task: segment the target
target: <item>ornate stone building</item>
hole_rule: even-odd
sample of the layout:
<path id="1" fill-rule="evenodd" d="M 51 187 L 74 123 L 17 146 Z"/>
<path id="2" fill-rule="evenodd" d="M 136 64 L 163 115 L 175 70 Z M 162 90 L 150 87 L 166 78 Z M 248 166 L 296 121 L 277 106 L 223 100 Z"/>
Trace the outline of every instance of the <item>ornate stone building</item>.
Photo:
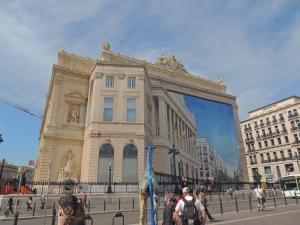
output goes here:
<path id="1" fill-rule="evenodd" d="M 35 174 L 35 181 L 46 180 L 49 175 L 49 168 L 51 168 L 51 180 L 55 181 L 70 178 L 83 182 L 96 182 L 107 181 L 109 168 L 111 165 L 114 182 L 134 182 L 143 177 L 146 154 L 144 149 L 147 143 L 153 143 L 156 147 L 153 158 L 154 168 L 157 172 L 172 173 L 170 160 L 169 149 L 174 145 L 180 149 L 180 162 L 183 167 L 181 171 L 176 166 L 176 174 L 192 176 L 194 171 L 200 167 L 195 146 L 197 131 L 194 118 L 185 105 L 182 95 L 175 93 L 179 92 L 232 105 L 238 134 L 238 140 L 242 140 L 238 120 L 236 97 L 226 94 L 226 87 L 222 80 L 213 81 L 188 73 L 183 64 L 179 63 L 174 56 L 158 58 L 155 63 L 151 63 L 126 56 L 111 51 L 109 43 L 103 43 L 101 58 L 94 60 L 82 57 L 62 51 L 58 53 L 58 63 L 53 65 L 51 78 L 40 135 L 39 154 Z M 182 139 L 183 132 L 188 138 Z M 244 151 L 241 147 L 241 157 Z"/>
<path id="2" fill-rule="evenodd" d="M 282 176 L 285 176 L 291 174 L 300 173 L 300 118 L 299 114 L 300 110 L 300 98 L 297 96 L 292 96 L 287 98 L 256 109 L 249 112 L 250 119 L 245 120 L 241 122 L 241 127 L 243 130 L 243 136 L 246 153 L 246 159 L 248 172 L 250 181 L 274 182 Z"/>

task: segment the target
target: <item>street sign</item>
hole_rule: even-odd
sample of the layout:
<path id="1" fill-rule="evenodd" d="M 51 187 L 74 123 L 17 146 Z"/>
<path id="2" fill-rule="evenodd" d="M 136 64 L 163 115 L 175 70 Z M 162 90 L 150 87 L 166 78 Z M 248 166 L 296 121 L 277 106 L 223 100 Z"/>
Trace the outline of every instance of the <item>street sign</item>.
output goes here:
<path id="1" fill-rule="evenodd" d="M 273 174 L 266 174 L 266 182 L 269 183 L 276 183 L 274 182 L 274 178 Z"/>

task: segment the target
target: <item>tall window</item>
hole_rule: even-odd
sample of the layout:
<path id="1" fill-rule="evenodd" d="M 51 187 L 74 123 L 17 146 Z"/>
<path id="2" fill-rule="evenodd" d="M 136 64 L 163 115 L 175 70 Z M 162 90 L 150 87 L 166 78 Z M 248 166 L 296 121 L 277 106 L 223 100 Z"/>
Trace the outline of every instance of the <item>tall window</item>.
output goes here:
<path id="1" fill-rule="evenodd" d="M 137 182 L 138 180 L 138 168 L 137 153 L 137 149 L 134 144 L 129 144 L 127 145 L 126 145 L 123 151 L 123 171 L 122 169 L 123 177 L 123 182 Z"/>
<path id="2" fill-rule="evenodd" d="M 108 182 L 109 180 L 109 167 L 111 166 L 112 171 L 113 173 L 114 155 L 114 150 L 111 144 L 106 144 L 102 145 L 99 152 L 98 167 L 97 182 Z"/>
<path id="3" fill-rule="evenodd" d="M 134 98 L 128 98 L 127 101 L 127 122 L 136 122 L 136 99 Z"/>
<path id="4" fill-rule="evenodd" d="M 128 77 L 127 82 L 127 87 L 130 88 L 134 89 L 136 86 L 136 78 L 134 77 Z"/>
<path id="5" fill-rule="evenodd" d="M 104 100 L 103 118 L 103 121 L 106 122 L 112 122 L 113 120 L 113 98 L 111 97 L 105 97 Z"/>
<path id="6" fill-rule="evenodd" d="M 284 136 L 286 144 L 287 143 L 289 143 L 289 141 L 288 136 Z"/>
<path id="7" fill-rule="evenodd" d="M 277 138 L 277 140 L 279 145 L 282 144 L 281 139 L 282 138 Z"/>
<path id="8" fill-rule="evenodd" d="M 107 75 L 106 78 L 106 87 L 113 88 L 114 86 L 114 76 Z"/>

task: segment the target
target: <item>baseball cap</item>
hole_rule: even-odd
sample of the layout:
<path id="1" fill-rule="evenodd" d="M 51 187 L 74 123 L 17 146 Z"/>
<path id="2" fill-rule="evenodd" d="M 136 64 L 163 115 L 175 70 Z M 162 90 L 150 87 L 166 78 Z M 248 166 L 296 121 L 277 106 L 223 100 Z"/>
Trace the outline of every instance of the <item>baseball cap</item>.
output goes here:
<path id="1" fill-rule="evenodd" d="M 190 192 L 190 189 L 188 187 L 184 187 L 182 190 L 182 193 Z"/>

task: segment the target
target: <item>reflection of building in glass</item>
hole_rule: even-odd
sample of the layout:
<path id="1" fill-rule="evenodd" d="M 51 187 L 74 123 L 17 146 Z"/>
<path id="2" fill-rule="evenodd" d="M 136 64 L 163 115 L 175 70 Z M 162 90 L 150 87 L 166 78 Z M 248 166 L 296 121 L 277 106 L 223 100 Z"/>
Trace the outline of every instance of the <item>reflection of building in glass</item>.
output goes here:
<path id="1" fill-rule="evenodd" d="M 206 138 L 197 138 L 196 141 L 196 149 L 198 154 L 198 158 L 200 165 L 199 172 L 200 170 L 200 179 L 205 179 L 209 177 L 213 177 L 217 179 L 222 178 L 223 174 L 226 174 L 226 169 L 222 158 L 221 157 L 214 148 L 215 147 L 211 146 Z"/>
<path id="2" fill-rule="evenodd" d="M 249 181 L 267 181 L 272 182 L 279 179 L 282 176 L 295 173 L 300 173 L 300 119 L 299 115 L 300 111 L 300 97 L 296 96 L 292 96 L 287 98 L 249 112 L 250 119 L 241 122 L 241 127 L 243 131 L 243 136 L 249 177 Z"/>
<path id="3" fill-rule="evenodd" d="M 182 95 L 174 92 L 181 92 L 191 95 L 231 105 L 234 110 L 235 119 L 237 122 L 237 115 L 235 97 L 226 93 L 226 87 L 222 80 L 214 81 L 189 74 L 181 63 L 177 62 L 175 57 L 161 57 L 154 64 L 112 52 L 108 43 L 105 42 L 100 60 L 92 60 L 61 51 L 58 55 L 58 64 L 53 66 L 43 121 L 40 135 L 39 154 L 35 174 L 35 180 L 47 180 L 49 169 L 49 161 L 52 160 L 51 173 L 51 180 L 75 179 L 82 182 L 107 182 L 109 178 L 109 168 L 111 167 L 114 182 L 134 182 L 143 177 L 146 154 L 144 149 L 147 144 L 151 143 L 156 146 L 153 157 L 154 169 L 158 172 L 174 174 L 171 157 L 168 153 L 173 144 L 181 152 L 176 157 L 176 174 L 197 178 L 199 174 L 199 162 L 195 145 L 197 133 L 195 119 L 186 106 Z"/>

